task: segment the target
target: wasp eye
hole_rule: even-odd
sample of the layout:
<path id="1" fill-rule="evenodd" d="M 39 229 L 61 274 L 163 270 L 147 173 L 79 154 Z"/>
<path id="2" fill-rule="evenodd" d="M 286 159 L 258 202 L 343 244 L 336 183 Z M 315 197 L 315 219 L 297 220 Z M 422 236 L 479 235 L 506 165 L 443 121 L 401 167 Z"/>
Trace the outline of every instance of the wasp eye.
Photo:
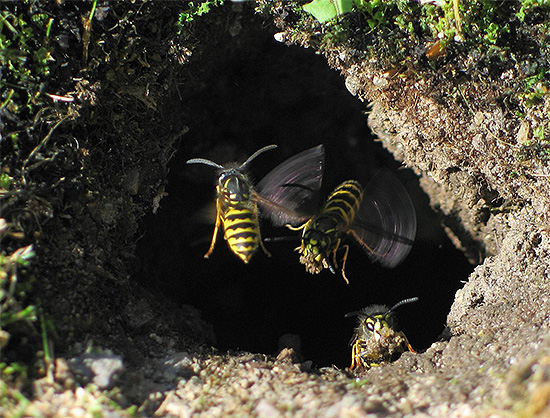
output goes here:
<path id="1" fill-rule="evenodd" d="M 367 322 L 366 325 L 367 330 L 373 332 L 375 328 L 373 323 L 371 322 Z"/>

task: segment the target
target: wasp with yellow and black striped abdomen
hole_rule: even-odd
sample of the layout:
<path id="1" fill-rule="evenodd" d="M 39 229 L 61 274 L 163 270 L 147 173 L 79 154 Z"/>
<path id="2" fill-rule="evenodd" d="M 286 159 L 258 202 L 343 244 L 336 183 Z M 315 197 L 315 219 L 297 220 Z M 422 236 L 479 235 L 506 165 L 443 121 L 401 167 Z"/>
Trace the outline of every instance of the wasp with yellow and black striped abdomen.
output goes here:
<path id="1" fill-rule="evenodd" d="M 364 189 L 359 182 L 352 180 L 345 181 L 336 188 L 321 207 L 316 204 L 321 186 L 324 160 L 324 147 L 320 145 L 303 152 L 282 163 L 259 182 L 256 188 L 263 214 L 270 217 L 275 225 L 287 225 L 290 229 L 302 231 L 301 243 L 297 250 L 300 254 L 300 261 L 309 273 L 316 274 L 326 268 L 333 272 L 338 268 L 337 253 L 341 247 L 343 252 L 341 273 L 346 282 L 345 266 L 350 246 L 341 242 L 348 236 L 352 236 L 367 253 L 371 260 L 389 268 L 397 266 L 409 254 L 416 232 L 416 217 L 414 207 L 406 191 L 399 181 L 387 170 L 379 170 Z"/>
<path id="2" fill-rule="evenodd" d="M 210 246 L 204 257 L 208 258 L 214 249 L 220 225 L 223 225 L 224 237 L 231 251 L 245 263 L 249 262 L 253 254 L 261 247 L 265 254 L 270 256 L 262 241 L 260 232 L 257 203 L 254 198 L 254 191 L 253 186 L 245 171 L 249 163 L 262 153 L 277 147 L 276 145 L 270 145 L 260 149 L 253 154 L 242 164 L 229 164 L 224 166 L 203 158 L 188 159 L 187 164 L 205 164 L 219 169 L 216 190 L 216 216 L 214 230 Z"/>
<path id="3" fill-rule="evenodd" d="M 410 344 L 405 334 L 397 329 L 397 322 L 394 311 L 402 305 L 418 301 L 418 297 L 414 297 L 400 301 L 392 307 L 388 309 L 386 305 L 371 305 L 359 311 L 347 313 L 344 317 L 357 317 L 357 325 L 353 336 L 350 341 L 350 346 L 352 346 L 352 357 L 350 369 L 368 370 L 372 367 L 378 366 L 383 363 L 392 361 L 397 356 L 407 350 L 413 353 L 417 353 Z"/>

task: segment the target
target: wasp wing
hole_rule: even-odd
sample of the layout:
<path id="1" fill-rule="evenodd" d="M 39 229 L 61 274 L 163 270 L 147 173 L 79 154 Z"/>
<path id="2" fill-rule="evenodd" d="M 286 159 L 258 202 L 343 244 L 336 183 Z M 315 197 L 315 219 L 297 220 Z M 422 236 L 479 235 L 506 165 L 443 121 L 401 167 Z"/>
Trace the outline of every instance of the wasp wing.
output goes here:
<path id="1" fill-rule="evenodd" d="M 403 261 L 410 251 L 416 234 L 417 222 L 414 207 L 408 193 L 398 179 L 388 169 L 380 169 L 365 188 L 361 205 L 352 226 L 352 234 L 367 252 L 372 261 L 378 262 L 384 267 L 393 268 Z"/>
<path id="2" fill-rule="evenodd" d="M 322 181 L 325 155 L 322 144 L 297 154 L 283 162 L 267 174 L 256 186 L 256 197 L 261 209 L 261 215 L 270 218 L 275 225 L 280 226 L 287 224 L 297 226 L 315 213 L 317 200 Z"/>

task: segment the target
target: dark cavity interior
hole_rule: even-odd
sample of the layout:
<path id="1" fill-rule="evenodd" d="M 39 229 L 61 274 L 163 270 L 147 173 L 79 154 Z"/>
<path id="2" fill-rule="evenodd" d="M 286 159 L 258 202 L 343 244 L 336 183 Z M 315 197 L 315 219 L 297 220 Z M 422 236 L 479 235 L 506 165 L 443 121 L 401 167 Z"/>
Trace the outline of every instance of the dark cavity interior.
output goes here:
<path id="1" fill-rule="evenodd" d="M 178 304 L 189 304 L 200 310 L 204 319 L 213 324 L 219 350 L 240 349 L 258 353 L 277 354 L 279 337 L 288 333 L 300 335 L 304 358 L 319 366 L 349 366 L 350 350 L 348 344 L 355 325 L 353 318 L 344 318 L 345 313 L 373 304 L 392 305 L 403 299 L 418 296 L 420 301 L 400 307 L 397 313 L 400 326 L 416 350 L 426 349 L 442 332 L 455 293 L 472 269 L 462 254 L 454 248 L 440 227 L 438 217 L 430 208 L 413 172 L 400 166 L 373 138 L 367 126 L 366 105 L 349 94 L 340 75 L 328 67 L 325 60 L 311 51 L 276 43 L 268 30 L 259 31 L 244 27 L 237 37 L 228 36 L 189 66 L 196 89 L 179 90 L 166 104 L 166 123 L 190 127 L 171 163 L 166 196 L 157 214 L 147 216 L 142 225 L 143 236 L 138 246 L 139 276 L 142 284 Z M 348 286 L 339 274 L 333 275 L 327 269 L 318 275 L 309 275 L 298 261 L 297 240 L 266 242 L 271 258 L 259 250 L 247 266 L 230 252 L 220 232 L 215 250 L 209 259 L 202 258 L 210 243 L 213 222 L 216 170 L 212 167 L 184 164 L 189 158 L 204 157 L 221 164 L 243 160 L 268 143 L 280 146 L 261 155 L 250 166 L 251 179 L 258 181 L 277 164 L 296 153 L 321 143 L 327 148 L 323 198 L 343 180 L 356 179 L 364 184 L 382 166 L 390 168 L 406 186 L 416 207 L 418 219 L 418 234 L 413 248 L 405 262 L 391 271 L 372 264 L 359 246 L 351 244 L 347 266 Z M 274 228 L 265 220 L 262 225 L 263 237 L 297 236 L 286 228 Z"/>

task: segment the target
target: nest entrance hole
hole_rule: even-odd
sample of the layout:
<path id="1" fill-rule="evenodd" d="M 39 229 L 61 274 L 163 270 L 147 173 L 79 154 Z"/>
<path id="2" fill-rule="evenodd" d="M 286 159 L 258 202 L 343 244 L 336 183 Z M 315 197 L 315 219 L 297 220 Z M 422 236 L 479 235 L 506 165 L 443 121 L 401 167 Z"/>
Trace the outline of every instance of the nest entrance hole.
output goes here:
<path id="1" fill-rule="evenodd" d="M 279 337 L 285 334 L 300 335 L 303 356 L 319 366 L 348 366 L 350 353 L 348 343 L 354 328 L 353 319 L 344 319 L 344 314 L 371 304 L 392 304 L 417 295 L 421 301 L 402 308 L 398 314 L 400 324 L 415 349 L 426 349 L 441 333 L 456 291 L 472 270 L 462 253 L 454 248 L 438 225 L 437 216 L 428 208 L 428 198 L 423 194 L 413 173 L 408 170 L 397 170 L 400 166 L 374 139 L 368 129 L 364 103 L 349 94 L 340 75 L 328 67 L 325 60 L 311 51 L 278 44 L 268 31 L 244 30 L 227 44 L 212 46 L 194 66 L 196 88 L 181 91 L 166 106 L 174 111 L 169 122 L 189 127 L 170 166 L 166 196 L 157 214 L 146 217 L 142 225 L 144 233 L 137 252 L 143 264 L 142 285 L 153 287 L 178 304 L 189 304 L 201 311 L 203 319 L 212 324 L 217 341 L 215 345 L 219 350 L 238 349 L 267 354 L 277 354 Z M 409 190 L 418 213 L 418 236 L 412 251 L 403 264 L 392 270 L 373 265 L 358 246 L 351 245 L 347 268 L 350 284 L 346 285 L 341 276 L 325 271 L 318 275 L 307 274 L 293 250 L 298 241 L 267 242 L 266 246 L 273 255 L 270 259 L 260 250 L 246 266 L 231 253 L 221 235 L 209 260 L 202 258 L 210 243 L 213 225 L 202 222 L 213 209 L 215 170 L 208 167 L 186 165 L 185 160 L 195 157 L 209 158 L 219 163 L 242 161 L 259 148 L 272 143 L 280 146 L 251 164 L 253 179 L 258 180 L 277 164 L 292 155 L 323 142 L 327 152 L 324 183 L 328 191 L 343 180 L 354 178 L 364 182 L 382 165 L 393 169 Z M 273 228 L 264 221 L 262 233 L 265 237 L 292 235 L 289 230 Z"/>

